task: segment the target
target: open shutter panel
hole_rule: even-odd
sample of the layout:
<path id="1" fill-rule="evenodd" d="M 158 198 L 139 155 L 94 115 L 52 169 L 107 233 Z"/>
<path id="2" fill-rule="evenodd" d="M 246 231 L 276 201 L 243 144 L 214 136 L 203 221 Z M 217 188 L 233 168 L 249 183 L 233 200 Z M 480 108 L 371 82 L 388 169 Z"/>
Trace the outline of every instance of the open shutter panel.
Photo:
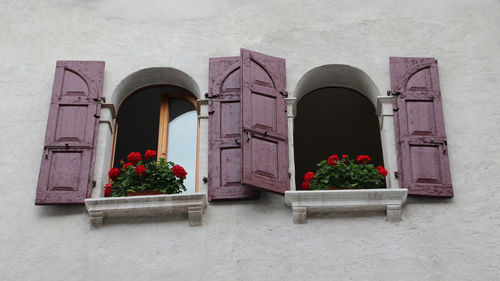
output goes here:
<path id="1" fill-rule="evenodd" d="M 45 143 L 37 189 L 35 205 L 58 204 L 83 204 L 85 198 L 90 197 L 92 188 L 95 148 L 100 110 L 100 102 L 102 95 L 104 68 L 104 62 L 96 61 L 58 61 L 57 63 L 45 139 Z"/>
<path id="2" fill-rule="evenodd" d="M 284 97 L 286 84 L 285 71 L 285 60 L 251 51 L 242 48 L 241 52 L 242 70 L 241 99 L 242 109 L 241 114 L 242 158 L 242 183 L 248 185 L 282 194 L 289 189 L 288 154 L 287 122 L 286 107 Z"/>
<path id="3" fill-rule="evenodd" d="M 420 195 L 442 197 L 454 197 L 452 188 L 442 105 L 438 74 L 437 61 L 433 58 L 416 58 L 390 57 L 391 86 L 392 93 L 398 95 L 393 104 L 394 113 L 400 187 L 407 188 L 410 195 Z"/>
<path id="4" fill-rule="evenodd" d="M 222 199 L 233 199 L 256 198 L 260 195 L 260 191 L 244 185 L 241 182 L 241 125 L 240 121 L 241 115 L 241 106 L 240 101 L 241 93 L 241 65 L 239 57 L 224 57 L 222 58 L 211 58 L 209 62 L 209 97 L 211 100 L 209 103 L 209 141 L 210 145 L 209 154 L 209 177 L 208 190 L 209 200 Z"/>

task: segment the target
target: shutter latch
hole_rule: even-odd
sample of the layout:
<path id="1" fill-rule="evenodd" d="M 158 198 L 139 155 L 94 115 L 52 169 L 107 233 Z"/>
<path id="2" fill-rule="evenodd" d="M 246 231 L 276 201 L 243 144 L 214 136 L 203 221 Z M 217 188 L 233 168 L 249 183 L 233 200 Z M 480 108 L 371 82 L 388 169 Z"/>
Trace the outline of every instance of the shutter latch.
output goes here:
<path id="1" fill-rule="evenodd" d="M 398 171 L 395 171 L 394 174 L 395 178 L 398 178 L 399 176 Z"/>
<path id="2" fill-rule="evenodd" d="M 207 183 L 208 181 L 208 179 L 205 175 L 202 180 L 203 180 L 204 183 Z"/>

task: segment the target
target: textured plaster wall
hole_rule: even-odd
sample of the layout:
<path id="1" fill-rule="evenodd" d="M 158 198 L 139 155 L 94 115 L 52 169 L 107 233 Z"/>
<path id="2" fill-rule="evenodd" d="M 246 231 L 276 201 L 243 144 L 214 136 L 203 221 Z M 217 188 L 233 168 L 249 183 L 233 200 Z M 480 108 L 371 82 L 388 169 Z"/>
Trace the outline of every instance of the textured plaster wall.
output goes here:
<path id="1" fill-rule="evenodd" d="M 2 180 L 0 202 L 0 280 L 413 280 L 497 280 L 500 275 L 500 188 L 499 184 L 500 78 L 500 2 L 496 0 L 461 1 L 296 1 L 152 1 L 109 0 L 95 1 L 18 1 L 0 0 L 0 144 L 0 176 Z M 137 70 L 149 67 L 170 67 L 179 69 L 193 77 L 203 93 L 208 87 L 208 57 L 238 55 L 240 46 L 287 59 L 288 90 L 292 92 L 302 75 L 312 68 L 326 64 L 346 64 L 359 68 L 368 74 L 382 93 L 390 87 L 388 56 L 430 56 L 438 58 L 451 168 L 456 198 L 449 200 L 410 198 L 400 223 L 385 223 L 383 216 L 358 216 L 346 215 L 310 218 L 306 225 L 292 225 L 291 210 L 284 207 L 282 196 L 265 193 L 259 200 L 226 202 L 208 205 L 202 227 L 188 227 L 184 220 L 159 218 L 114 221 L 97 230 L 90 230 L 84 207 L 33 206 L 56 59 L 106 60 L 104 95 L 110 97 L 121 80 Z"/>

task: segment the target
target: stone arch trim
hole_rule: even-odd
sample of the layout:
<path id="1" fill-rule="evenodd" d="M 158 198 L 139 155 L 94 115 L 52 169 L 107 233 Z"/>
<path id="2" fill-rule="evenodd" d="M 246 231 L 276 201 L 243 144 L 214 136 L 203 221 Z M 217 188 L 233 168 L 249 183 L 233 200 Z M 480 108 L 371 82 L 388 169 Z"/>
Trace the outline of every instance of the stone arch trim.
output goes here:
<path id="1" fill-rule="evenodd" d="M 115 89 L 111 97 L 111 101 L 110 102 L 114 104 L 116 108 L 125 100 L 127 96 L 142 88 L 155 85 L 171 85 L 186 89 L 194 95 L 198 100 L 201 96 L 199 86 L 191 76 L 180 70 L 169 67 L 155 67 L 151 68 L 147 68 L 139 70 L 129 75 L 121 81 Z"/>
<path id="2" fill-rule="evenodd" d="M 302 97 L 315 90 L 323 88 L 334 87 L 338 87 L 351 89 L 367 98 L 374 106 L 379 117 L 380 125 L 384 164 L 390 174 L 387 178 L 387 188 L 399 188 L 399 183 L 394 172 L 397 171 L 397 163 L 392 102 L 395 96 L 381 96 L 379 90 L 373 81 L 364 71 L 352 66 L 340 64 L 329 64 L 316 67 L 310 70 L 303 75 L 297 84 L 295 89 L 287 100 L 289 118 L 288 122 L 289 130 L 289 148 L 291 180 L 291 190 L 295 190 L 295 172 L 293 138 L 293 123 L 293 119 L 296 114 L 296 107 L 297 103 Z"/>
<path id="3" fill-rule="evenodd" d="M 350 88 L 360 93 L 368 98 L 372 104 L 376 107 L 377 103 L 377 98 L 380 94 L 380 92 L 373 81 L 364 71 L 352 66 L 339 64 L 329 64 L 314 68 L 305 73 L 299 81 L 293 94 L 298 101 L 305 95 L 310 92 L 321 88 L 332 87 Z"/>
<path id="4" fill-rule="evenodd" d="M 169 67 L 152 67 L 138 70 L 132 73 L 119 82 L 107 101 L 103 104 L 99 124 L 99 139 L 97 147 L 94 175 L 96 186 L 92 191 L 92 197 L 103 197 L 103 188 L 107 181 L 107 172 L 111 166 L 109 164 L 112 157 L 112 148 L 114 141 L 114 126 L 116 114 L 116 109 L 131 95 L 142 89 L 152 86 L 163 85 L 175 86 L 189 91 L 198 101 L 202 100 L 199 86 L 190 75 L 180 70 Z"/>

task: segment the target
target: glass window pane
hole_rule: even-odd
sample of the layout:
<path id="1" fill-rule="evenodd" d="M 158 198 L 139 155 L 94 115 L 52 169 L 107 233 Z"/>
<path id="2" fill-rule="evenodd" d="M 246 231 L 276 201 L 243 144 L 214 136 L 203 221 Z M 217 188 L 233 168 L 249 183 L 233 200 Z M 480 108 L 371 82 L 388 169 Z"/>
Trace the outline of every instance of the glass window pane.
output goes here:
<path id="1" fill-rule="evenodd" d="M 167 160 L 180 165 L 186 170 L 187 176 L 184 182 L 187 189 L 187 193 L 194 193 L 195 191 L 196 170 L 197 126 L 197 114 L 195 108 L 191 103 L 184 99 L 172 98 L 170 101 L 169 124 L 168 133 Z"/>

